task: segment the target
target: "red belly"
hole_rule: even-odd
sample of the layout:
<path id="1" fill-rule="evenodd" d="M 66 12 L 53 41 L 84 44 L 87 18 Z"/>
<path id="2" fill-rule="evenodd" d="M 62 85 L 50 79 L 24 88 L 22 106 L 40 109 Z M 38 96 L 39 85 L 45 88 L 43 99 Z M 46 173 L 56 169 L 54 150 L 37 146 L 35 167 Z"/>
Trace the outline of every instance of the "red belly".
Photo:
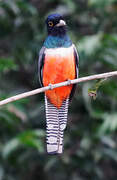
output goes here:
<path id="1" fill-rule="evenodd" d="M 47 53 L 45 57 L 43 73 L 43 82 L 44 86 L 48 86 L 51 82 L 51 84 L 59 83 L 65 81 L 69 79 L 75 79 L 76 74 L 75 71 L 75 61 L 73 53 L 73 51 L 71 52 L 70 50 L 70 52 L 66 54 L 68 55 L 52 54 L 53 53 L 49 54 Z M 62 104 L 63 101 L 70 95 L 72 88 L 73 85 L 68 85 L 70 86 L 65 86 L 46 91 L 46 95 L 52 104 L 53 104 L 58 108 L 60 108 Z"/>

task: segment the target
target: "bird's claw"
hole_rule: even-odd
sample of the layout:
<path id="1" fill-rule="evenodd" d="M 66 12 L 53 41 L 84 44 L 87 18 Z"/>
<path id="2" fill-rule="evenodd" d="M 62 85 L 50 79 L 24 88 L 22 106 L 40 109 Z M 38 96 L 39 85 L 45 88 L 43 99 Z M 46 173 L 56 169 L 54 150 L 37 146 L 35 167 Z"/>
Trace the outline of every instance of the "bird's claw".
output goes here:
<path id="1" fill-rule="evenodd" d="M 68 82 L 68 86 L 69 85 L 71 84 L 71 80 L 69 78 L 67 82 Z"/>
<path id="2" fill-rule="evenodd" d="M 51 91 L 53 88 L 53 87 L 51 83 L 49 85 Z"/>

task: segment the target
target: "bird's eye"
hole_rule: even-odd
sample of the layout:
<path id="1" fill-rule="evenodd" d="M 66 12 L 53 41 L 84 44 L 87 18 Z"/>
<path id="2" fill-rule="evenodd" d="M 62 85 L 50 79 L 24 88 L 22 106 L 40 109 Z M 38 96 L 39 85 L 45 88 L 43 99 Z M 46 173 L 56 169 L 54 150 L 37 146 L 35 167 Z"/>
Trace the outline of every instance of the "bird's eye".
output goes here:
<path id="1" fill-rule="evenodd" d="M 49 21 L 48 24 L 51 28 L 53 26 L 53 22 L 51 21 Z"/>

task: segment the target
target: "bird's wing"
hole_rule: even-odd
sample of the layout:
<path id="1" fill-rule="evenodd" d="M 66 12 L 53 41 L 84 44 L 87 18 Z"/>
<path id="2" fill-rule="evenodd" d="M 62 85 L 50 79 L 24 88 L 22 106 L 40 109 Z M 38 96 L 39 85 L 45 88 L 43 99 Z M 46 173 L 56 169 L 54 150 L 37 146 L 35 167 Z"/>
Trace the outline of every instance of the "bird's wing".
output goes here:
<path id="1" fill-rule="evenodd" d="M 79 58 L 77 50 L 75 46 L 76 45 L 73 45 L 74 53 L 75 60 L 76 66 L 76 78 L 78 78 L 79 74 Z"/>
<path id="2" fill-rule="evenodd" d="M 40 51 L 39 53 L 38 66 L 38 71 L 39 81 L 42 88 L 43 86 L 43 70 L 45 55 L 45 49 L 47 49 L 43 46 Z"/>
<path id="3" fill-rule="evenodd" d="M 78 78 L 79 74 L 79 58 L 77 50 L 74 44 L 73 45 L 74 55 L 75 61 L 76 75 L 76 77 L 74 78 Z M 75 92 L 76 86 L 78 85 L 74 84 L 70 95 L 70 102 Z"/>

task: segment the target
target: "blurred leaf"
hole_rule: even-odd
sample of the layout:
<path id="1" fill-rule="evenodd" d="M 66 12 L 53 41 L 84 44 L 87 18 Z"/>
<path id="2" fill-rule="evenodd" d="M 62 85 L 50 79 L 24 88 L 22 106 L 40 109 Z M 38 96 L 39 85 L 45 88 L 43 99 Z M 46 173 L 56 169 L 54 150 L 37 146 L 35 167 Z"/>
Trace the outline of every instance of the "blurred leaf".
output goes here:
<path id="1" fill-rule="evenodd" d="M 100 47 L 102 35 L 102 33 L 100 33 L 92 36 L 88 36 L 86 37 L 82 40 L 80 42 L 78 46 L 78 48 L 80 52 L 84 51 L 85 52 L 87 56 L 94 54 L 95 50 L 99 47 Z"/>
<path id="2" fill-rule="evenodd" d="M 116 144 L 112 138 L 108 136 L 101 136 L 101 140 L 103 143 L 111 148 L 116 148 Z"/>
<path id="3" fill-rule="evenodd" d="M 3 3 L 4 6 L 5 4 L 6 8 L 7 8 L 11 10 L 13 10 L 11 11 L 15 14 L 19 14 L 20 11 L 17 5 L 16 6 L 16 2 L 14 0 L 10 1 L 8 0 L 4 0 Z"/>
<path id="4" fill-rule="evenodd" d="M 16 69 L 17 65 L 14 63 L 12 59 L 6 58 L 0 58 L 0 71 L 7 71 L 12 69 Z"/>
<path id="5" fill-rule="evenodd" d="M 6 144 L 3 149 L 2 152 L 3 157 L 6 158 L 12 153 L 18 149 L 19 147 L 23 147 L 25 145 L 30 147 L 34 147 L 38 149 L 41 153 L 42 152 L 44 151 L 42 143 L 40 139 L 40 138 L 44 137 L 44 133 L 45 134 L 43 130 L 37 130 L 33 131 L 26 131 L 22 133 L 21 133 L 15 138 L 11 140 L 7 143 Z"/>
<path id="6" fill-rule="evenodd" d="M 101 134 L 103 134 L 109 131 L 115 131 L 117 128 L 117 113 L 110 114 L 108 113 L 104 113 L 102 117 L 104 121 L 103 122 L 102 126 L 100 127 L 99 132 Z"/>
<path id="7" fill-rule="evenodd" d="M 104 1 L 100 0 L 96 1 L 97 0 L 89 0 L 89 4 L 92 5 L 93 5 L 103 8 L 108 5 L 109 5 L 114 2 L 116 2 L 116 0 L 102 0 Z"/>
<path id="8" fill-rule="evenodd" d="M 17 149 L 18 149 L 21 144 L 19 140 L 16 138 L 14 138 L 14 139 L 10 141 L 4 146 L 2 154 L 3 157 L 6 158 L 8 157 L 10 153 L 11 153 Z"/>

